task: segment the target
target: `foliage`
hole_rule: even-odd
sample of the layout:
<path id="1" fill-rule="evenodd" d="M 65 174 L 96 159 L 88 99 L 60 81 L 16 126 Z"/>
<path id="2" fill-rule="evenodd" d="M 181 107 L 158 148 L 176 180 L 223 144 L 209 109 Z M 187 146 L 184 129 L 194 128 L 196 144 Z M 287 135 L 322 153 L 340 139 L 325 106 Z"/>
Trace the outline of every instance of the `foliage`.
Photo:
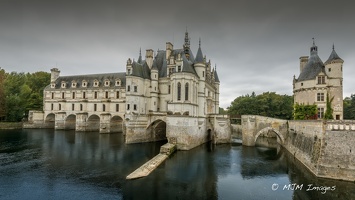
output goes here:
<path id="1" fill-rule="evenodd" d="M 334 100 L 334 96 L 331 98 L 329 98 L 329 94 L 327 94 L 326 103 L 326 109 L 324 117 L 324 119 L 333 119 L 333 109 L 331 105 L 333 100 Z"/>
<path id="2" fill-rule="evenodd" d="M 5 93 L 4 88 L 5 74 L 5 70 L 1 69 L 0 70 L 0 121 L 4 118 L 6 114 L 5 107 Z"/>
<path id="3" fill-rule="evenodd" d="M 346 97 L 343 102 L 344 113 L 342 114 L 344 114 L 343 118 L 346 119 L 350 119 L 355 120 L 355 94 L 351 94 L 351 96 L 350 97 Z"/>
<path id="4" fill-rule="evenodd" d="M 294 103 L 294 111 L 293 115 L 295 120 L 302 120 L 317 119 L 317 105 L 305 105 L 296 103 L 295 105 Z"/>
<path id="5" fill-rule="evenodd" d="M 219 114 L 224 115 L 229 113 L 225 110 L 223 109 L 225 108 L 219 107 Z"/>
<path id="6" fill-rule="evenodd" d="M 45 72 L 25 73 L 10 72 L 12 73 L 4 73 L 3 88 L 4 98 L 4 102 L 3 106 L 5 113 L 5 121 L 20 121 L 28 115 L 28 110 L 39 110 L 43 109 L 43 90 L 50 82 L 50 74 Z"/>
<path id="7" fill-rule="evenodd" d="M 265 92 L 257 96 L 254 92 L 250 95 L 248 94 L 236 98 L 231 104 L 228 110 L 229 114 L 234 115 L 259 115 L 276 118 L 285 119 L 292 119 L 293 101 L 293 96 L 283 95 L 276 94 L 275 92 Z"/>

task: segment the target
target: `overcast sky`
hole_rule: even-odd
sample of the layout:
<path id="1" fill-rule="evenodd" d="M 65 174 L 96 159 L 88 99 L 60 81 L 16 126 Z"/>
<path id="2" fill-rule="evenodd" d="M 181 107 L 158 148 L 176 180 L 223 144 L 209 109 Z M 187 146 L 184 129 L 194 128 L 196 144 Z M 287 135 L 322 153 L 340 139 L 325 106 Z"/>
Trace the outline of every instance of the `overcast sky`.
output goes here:
<path id="1" fill-rule="evenodd" d="M 137 59 L 141 47 L 144 55 L 145 49 L 165 49 L 165 42 L 172 42 L 175 48 L 182 48 L 184 35 L 187 26 L 191 42 L 191 48 L 196 56 L 199 38 L 201 38 L 202 51 L 217 69 L 221 85 L 221 107 L 227 108 L 235 98 L 241 95 L 250 94 L 254 91 L 258 94 L 268 91 L 283 94 L 292 95 L 292 81 L 294 75 L 299 76 L 299 57 L 308 54 L 314 36 L 320 57 L 324 63 L 331 53 L 333 43 L 338 54 L 344 61 L 344 98 L 355 92 L 355 19 L 354 4 L 347 0 L 318 1 L 304 0 L 270 0 L 266 1 L 252 0 L 188 1 L 184 0 L 140 1 L 102 0 L 98 1 L 28 0 L 0 0 L 0 67 L 8 71 L 27 72 L 44 71 L 48 72 L 54 67 L 61 69 L 61 75 L 71 75 L 93 73 L 123 72 L 128 58 Z"/>

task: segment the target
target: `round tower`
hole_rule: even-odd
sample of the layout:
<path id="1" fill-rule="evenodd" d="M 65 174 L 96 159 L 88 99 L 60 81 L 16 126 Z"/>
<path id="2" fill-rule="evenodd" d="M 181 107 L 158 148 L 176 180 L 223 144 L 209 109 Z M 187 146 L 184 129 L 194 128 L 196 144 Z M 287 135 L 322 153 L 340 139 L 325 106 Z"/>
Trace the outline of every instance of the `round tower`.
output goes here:
<path id="1" fill-rule="evenodd" d="M 158 110 L 158 103 L 159 105 L 158 99 L 159 89 L 158 82 L 159 78 L 157 65 L 155 61 L 154 61 L 152 66 L 151 73 L 151 109 L 149 109 L 155 112 L 159 111 Z"/>

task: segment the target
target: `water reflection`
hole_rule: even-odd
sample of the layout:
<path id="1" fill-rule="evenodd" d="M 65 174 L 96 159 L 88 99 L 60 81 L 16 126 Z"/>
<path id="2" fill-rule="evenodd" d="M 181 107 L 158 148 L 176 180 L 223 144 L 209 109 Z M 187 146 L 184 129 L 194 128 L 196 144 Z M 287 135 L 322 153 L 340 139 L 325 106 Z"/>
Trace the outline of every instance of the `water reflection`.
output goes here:
<path id="1" fill-rule="evenodd" d="M 124 178 L 135 169 L 158 153 L 163 142 L 125 145 L 122 134 L 83 133 L 72 131 L 34 130 L 26 130 L 22 131 L 0 131 L 0 199 L 128 199 L 332 199 L 336 198 L 347 199 L 355 199 L 355 183 L 318 179 L 311 174 L 286 151 L 271 140 L 258 140 L 258 147 L 245 147 L 238 143 L 214 146 L 210 143 L 193 149 L 189 151 L 180 151 L 176 153 L 147 177 L 141 179 L 128 181 Z M 322 194 L 318 191 L 306 191 L 306 185 L 311 184 L 318 186 L 336 185 L 336 190 Z M 282 187 L 291 183 L 304 184 L 303 190 L 283 190 Z M 276 191 L 272 191 L 272 185 L 276 183 L 280 186 Z"/>

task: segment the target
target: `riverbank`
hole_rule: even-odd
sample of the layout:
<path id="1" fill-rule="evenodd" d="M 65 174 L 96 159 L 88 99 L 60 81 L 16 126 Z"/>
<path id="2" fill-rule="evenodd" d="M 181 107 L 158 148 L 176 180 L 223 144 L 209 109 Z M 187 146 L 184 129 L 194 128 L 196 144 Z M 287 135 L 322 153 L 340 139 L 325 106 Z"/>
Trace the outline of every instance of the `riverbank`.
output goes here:
<path id="1" fill-rule="evenodd" d="M 22 129 L 23 123 L 21 122 L 0 122 L 0 129 Z"/>

